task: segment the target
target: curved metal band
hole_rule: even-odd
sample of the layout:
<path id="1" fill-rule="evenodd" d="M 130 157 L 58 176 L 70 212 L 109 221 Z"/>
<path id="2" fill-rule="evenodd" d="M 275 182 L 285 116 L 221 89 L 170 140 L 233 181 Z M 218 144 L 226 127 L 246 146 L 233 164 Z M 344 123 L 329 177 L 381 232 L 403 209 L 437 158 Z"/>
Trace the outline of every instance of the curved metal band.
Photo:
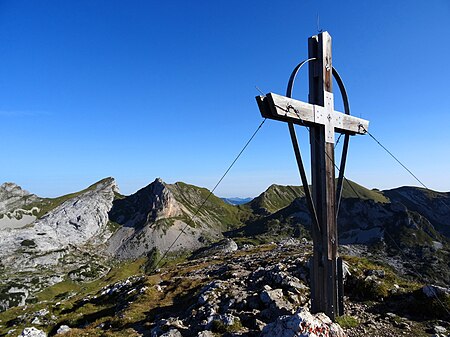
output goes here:
<path id="1" fill-rule="evenodd" d="M 294 124 L 288 121 L 288 126 L 293 146 L 298 168 L 300 173 L 301 178 L 304 189 L 306 200 L 311 214 L 313 225 L 317 227 L 319 234 L 321 231 L 320 226 L 318 221 L 317 214 L 309 187 L 304 167 L 298 142 L 295 131 Z M 310 58 L 300 63 L 296 66 L 291 74 L 288 84 L 286 92 L 286 97 L 292 98 L 292 92 L 295 79 L 299 71 L 302 66 L 310 61 L 317 59 L 315 58 Z"/>
<path id="2" fill-rule="evenodd" d="M 290 76 L 288 84 L 286 93 L 286 97 L 292 98 L 292 93 L 295 80 L 296 77 L 299 71 L 303 65 L 311 61 L 316 60 L 316 58 L 310 58 L 308 59 L 303 61 L 296 66 Z"/>
<path id="3" fill-rule="evenodd" d="M 344 174 L 345 169 L 348 150 L 350 135 L 345 133 L 344 137 L 344 141 L 340 165 L 338 181 L 336 192 L 336 219 L 337 219 L 339 212 L 342 195 Z M 339 74 L 336 69 L 332 66 L 332 73 L 340 90 L 343 101 L 345 114 L 350 115 L 350 110 L 348 98 L 346 90 L 342 80 Z"/>
<path id="4" fill-rule="evenodd" d="M 304 187 L 306 200 L 312 216 L 314 225 L 320 230 L 320 225 L 319 225 L 316 211 L 309 187 L 296 135 L 293 123 L 288 122 L 288 125 L 292 143 L 293 145 L 297 163 L 300 172 L 302 183 Z M 344 174 L 348 150 L 350 135 L 345 134 L 344 138 L 344 142 L 339 171 L 338 182 L 336 192 L 336 218 L 338 216 L 342 194 Z M 344 105 L 344 110 L 345 114 L 350 115 L 350 111 L 348 98 L 346 90 L 342 80 L 336 69 L 332 66 L 332 74 L 336 81 L 340 90 Z M 287 97 L 292 98 L 293 87 L 297 75 L 302 66 L 307 63 L 317 59 L 315 58 L 311 58 L 301 62 L 295 67 L 290 76 L 286 92 Z"/>

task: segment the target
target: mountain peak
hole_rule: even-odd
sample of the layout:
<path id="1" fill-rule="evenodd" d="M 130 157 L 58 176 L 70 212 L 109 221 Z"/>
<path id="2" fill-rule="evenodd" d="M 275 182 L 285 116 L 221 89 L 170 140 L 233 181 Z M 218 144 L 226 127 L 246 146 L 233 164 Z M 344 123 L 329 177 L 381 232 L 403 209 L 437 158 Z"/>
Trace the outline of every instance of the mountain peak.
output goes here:
<path id="1" fill-rule="evenodd" d="M 23 189 L 18 185 L 12 182 L 6 182 L 1 185 L 0 186 L 0 196 L 8 194 L 12 196 L 23 196 L 32 195 L 31 193 Z"/>
<path id="2" fill-rule="evenodd" d="M 140 227 L 151 221 L 155 221 L 158 219 L 176 216 L 180 214 L 180 210 L 178 205 L 170 190 L 161 178 L 156 178 L 153 182 L 124 199 L 116 200 L 110 214 L 112 220 L 130 227 Z"/>
<path id="3" fill-rule="evenodd" d="M 37 200 L 38 198 L 37 196 L 23 189 L 18 185 L 14 183 L 10 182 L 4 182 L 0 187 L 0 214 L 14 210 L 14 209 L 23 207 Z"/>

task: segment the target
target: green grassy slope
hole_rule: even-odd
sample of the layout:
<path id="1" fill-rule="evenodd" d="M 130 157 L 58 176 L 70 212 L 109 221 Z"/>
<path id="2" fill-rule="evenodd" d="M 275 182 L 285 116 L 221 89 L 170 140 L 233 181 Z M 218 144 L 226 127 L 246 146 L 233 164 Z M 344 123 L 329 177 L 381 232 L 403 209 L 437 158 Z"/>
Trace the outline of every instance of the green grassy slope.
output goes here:
<path id="1" fill-rule="evenodd" d="M 296 198 L 304 196 L 303 187 L 297 186 L 286 186 L 273 184 L 269 188 L 254 199 L 249 203 L 245 205 L 256 212 L 264 212 L 264 210 L 269 213 L 274 213 L 279 210 L 291 204 Z"/>

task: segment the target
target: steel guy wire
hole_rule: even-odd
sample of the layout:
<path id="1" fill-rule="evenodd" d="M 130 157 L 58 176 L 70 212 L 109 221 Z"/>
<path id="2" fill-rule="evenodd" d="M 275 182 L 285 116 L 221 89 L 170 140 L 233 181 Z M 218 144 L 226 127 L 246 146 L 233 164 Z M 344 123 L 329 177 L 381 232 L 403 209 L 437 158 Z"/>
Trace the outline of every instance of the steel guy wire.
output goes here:
<path id="1" fill-rule="evenodd" d="M 197 209 L 186 224 L 182 229 L 178 235 L 160 258 L 155 264 L 154 270 L 156 270 L 160 264 L 164 259 L 170 251 L 187 228 L 191 223 L 195 223 L 195 218 L 206 203 L 231 169 L 254 138 L 261 128 L 265 122 L 267 118 L 264 118 L 263 120 L 256 129 L 252 135 L 238 154 L 229 166 L 225 172 Z"/>
<path id="2" fill-rule="evenodd" d="M 360 125 L 365 132 L 383 149 L 396 161 L 417 181 L 423 186 L 426 190 L 431 191 L 411 170 L 407 167 L 390 151 L 383 145 L 381 143 L 374 135 L 367 130 L 365 129 L 363 125 Z M 450 206 L 441 199 L 437 199 L 444 205 L 450 210 Z"/>
<path id="3" fill-rule="evenodd" d="M 384 229 L 384 233 L 386 233 L 397 248 L 397 249 L 400 253 L 402 256 L 404 261 L 408 260 L 406 256 L 403 251 L 389 232 L 385 226 Z M 450 312 L 445 305 L 438 296 L 436 292 L 432 286 L 430 288 L 432 291 L 433 295 L 450 317 Z M 417 270 L 413 264 L 410 264 L 412 268 L 416 274 L 417 277 L 422 280 L 424 279 L 423 275 Z M 350 186 L 358 199 L 362 199 L 361 198 L 355 189 L 350 185 Z"/>

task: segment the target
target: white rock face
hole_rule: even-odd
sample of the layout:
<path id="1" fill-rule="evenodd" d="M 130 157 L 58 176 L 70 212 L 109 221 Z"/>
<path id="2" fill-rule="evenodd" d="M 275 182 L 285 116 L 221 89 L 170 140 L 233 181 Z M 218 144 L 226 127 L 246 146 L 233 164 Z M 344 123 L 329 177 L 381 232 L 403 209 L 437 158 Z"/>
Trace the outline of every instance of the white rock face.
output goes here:
<path id="1" fill-rule="evenodd" d="M 108 212 L 111 208 L 114 197 L 114 192 L 117 188 L 114 179 L 108 178 L 98 183 L 79 195 L 66 201 L 28 227 L 17 229 L 9 229 L 0 231 L 0 257 L 4 266 L 15 267 L 21 270 L 25 268 L 34 268 L 44 265 L 55 265 L 64 254 L 64 250 L 72 246 L 79 247 L 85 244 L 99 244 L 105 241 L 109 237 L 105 232 L 108 221 Z"/>

